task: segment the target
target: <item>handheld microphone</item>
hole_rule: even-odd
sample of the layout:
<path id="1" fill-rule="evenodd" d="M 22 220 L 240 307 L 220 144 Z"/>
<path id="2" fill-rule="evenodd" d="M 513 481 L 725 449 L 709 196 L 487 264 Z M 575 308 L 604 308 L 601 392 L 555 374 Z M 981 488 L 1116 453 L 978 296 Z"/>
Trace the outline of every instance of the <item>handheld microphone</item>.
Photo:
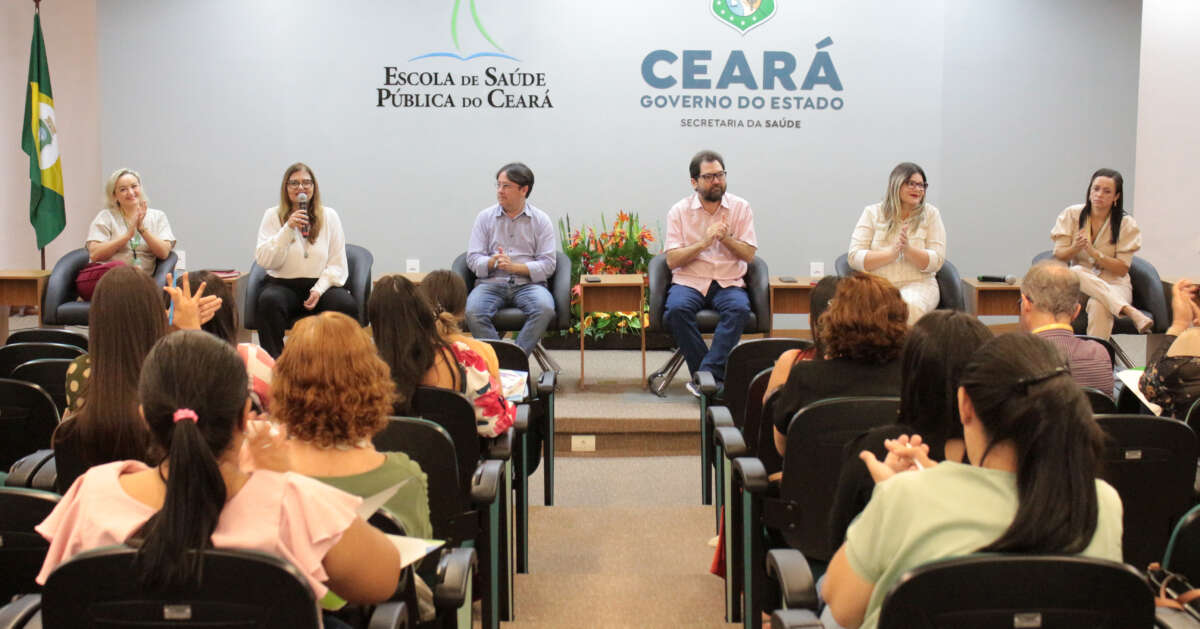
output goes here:
<path id="1" fill-rule="evenodd" d="M 989 282 L 1004 283 L 1009 285 L 1013 285 L 1017 282 L 1018 278 L 1013 275 L 997 276 L 999 275 L 977 275 L 977 280 L 981 282 Z"/>
<path id="2" fill-rule="evenodd" d="M 298 211 L 304 212 L 306 220 L 308 219 L 308 194 L 301 192 L 297 197 Z M 300 228 L 300 235 L 306 239 L 309 237 L 309 226 L 307 223 Z"/>

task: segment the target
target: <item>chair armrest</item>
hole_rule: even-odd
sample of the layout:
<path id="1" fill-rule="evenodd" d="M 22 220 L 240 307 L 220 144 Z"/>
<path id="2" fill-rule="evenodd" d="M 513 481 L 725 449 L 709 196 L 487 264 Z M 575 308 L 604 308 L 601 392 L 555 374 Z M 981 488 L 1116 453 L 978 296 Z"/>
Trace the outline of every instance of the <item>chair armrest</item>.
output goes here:
<path id="1" fill-rule="evenodd" d="M 41 594 L 28 594 L 19 597 L 0 608 L 0 629 L 20 629 L 26 627 L 29 620 L 40 612 L 41 600 Z"/>
<path id="2" fill-rule="evenodd" d="M 726 457 L 730 459 L 743 458 L 748 456 L 749 452 L 744 441 L 743 436 L 740 431 L 733 427 L 718 427 L 714 432 L 714 437 L 716 441 L 722 448 L 725 452 Z"/>
<path id="3" fill-rule="evenodd" d="M 367 629 L 405 629 L 409 628 L 407 604 L 403 602 L 391 601 L 376 606 L 370 617 Z"/>
<path id="4" fill-rule="evenodd" d="M 787 548 L 768 551 L 766 568 L 768 576 L 778 581 L 783 603 L 788 609 L 798 609 L 817 610 L 819 605 L 815 584 L 811 570 L 805 557 L 799 550 Z"/>
<path id="5" fill-rule="evenodd" d="M 157 261 L 155 271 L 153 276 L 156 282 L 160 286 L 166 286 L 166 276 L 171 273 L 176 281 L 178 278 L 174 276 L 178 258 L 177 252 L 171 251 L 167 257 L 161 260 Z"/>
<path id="6" fill-rule="evenodd" d="M 653 257 L 648 264 L 647 270 L 649 287 L 648 308 L 649 320 L 648 331 L 657 331 L 663 329 L 663 324 L 662 320 L 665 308 L 665 303 L 672 277 L 672 273 L 667 263 L 665 252 Z"/>
<path id="7" fill-rule="evenodd" d="M 437 565 L 436 572 L 438 581 L 434 588 L 434 603 L 437 608 L 453 610 L 461 606 L 466 600 L 468 590 L 472 580 L 472 575 L 476 568 L 476 551 L 472 548 L 453 548 L 443 554 Z"/>
<path id="8" fill-rule="evenodd" d="M 727 406 L 723 405 L 716 405 L 707 407 L 707 415 L 709 424 L 715 428 L 728 427 L 736 427 L 732 417 L 731 412 Z"/>
<path id="9" fill-rule="evenodd" d="M 514 421 L 512 428 L 518 435 L 525 434 L 528 430 L 530 418 L 530 406 L 527 404 L 517 404 Z"/>
<path id="10" fill-rule="evenodd" d="M 763 258 L 756 256 L 748 266 L 744 280 L 749 301 L 757 321 L 757 329 L 751 332 L 766 332 L 770 329 L 771 321 L 769 280 L 769 267 Z"/>
<path id="11" fill-rule="evenodd" d="M 483 461 L 478 465 L 472 478 L 471 492 L 471 502 L 478 505 L 493 503 L 497 499 L 499 491 L 505 461 L 488 459 Z"/>
<path id="12" fill-rule="evenodd" d="M 55 264 L 46 285 L 41 306 L 44 325 L 60 325 L 57 315 L 58 307 L 63 304 L 75 300 L 78 296 L 75 285 L 75 280 L 80 270 L 88 264 L 89 256 L 85 247 L 64 254 Z"/>
<path id="13" fill-rule="evenodd" d="M 771 616 L 770 625 L 772 629 L 824 629 L 824 625 L 814 613 L 808 610 L 802 610 L 782 609 L 773 611 Z"/>
<path id="14" fill-rule="evenodd" d="M 714 376 L 711 372 L 703 371 L 699 371 L 696 375 L 698 386 L 702 394 L 707 398 L 711 399 L 718 389 Z"/>
<path id="15" fill-rule="evenodd" d="M 572 261 L 563 251 L 556 251 L 556 266 L 555 271 L 548 283 L 548 288 L 551 293 L 555 306 L 556 317 L 550 329 L 564 330 L 570 327 L 570 317 L 572 281 Z"/>
<path id="16" fill-rule="evenodd" d="M 755 457 L 738 457 L 733 460 L 733 469 L 745 490 L 755 494 L 760 494 L 766 491 L 768 484 L 768 476 L 762 461 Z"/>
<path id="17" fill-rule="evenodd" d="M 515 435 L 515 430 L 511 427 L 505 431 L 505 432 L 490 440 L 486 457 L 488 459 L 506 461 L 511 460 Z"/>
<path id="18" fill-rule="evenodd" d="M 552 371 L 545 371 L 540 374 L 537 385 L 537 391 L 539 396 L 552 394 L 557 386 L 556 378 L 557 374 Z"/>

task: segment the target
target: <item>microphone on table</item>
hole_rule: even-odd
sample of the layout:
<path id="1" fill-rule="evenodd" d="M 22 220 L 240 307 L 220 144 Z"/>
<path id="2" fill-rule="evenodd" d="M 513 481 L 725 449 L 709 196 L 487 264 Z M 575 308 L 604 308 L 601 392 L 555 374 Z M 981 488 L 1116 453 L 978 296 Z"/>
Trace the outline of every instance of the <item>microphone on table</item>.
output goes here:
<path id="1" fill-rule="evenodd" d="M 977 276 L 977 280 L 981 282 L 989 282 L 1004 283 L 1010 285 L 1014 285 L 1018 279 L 1015 275 L 1008 275 L 1003 276 L 995 275 L 981 275 Z"/>

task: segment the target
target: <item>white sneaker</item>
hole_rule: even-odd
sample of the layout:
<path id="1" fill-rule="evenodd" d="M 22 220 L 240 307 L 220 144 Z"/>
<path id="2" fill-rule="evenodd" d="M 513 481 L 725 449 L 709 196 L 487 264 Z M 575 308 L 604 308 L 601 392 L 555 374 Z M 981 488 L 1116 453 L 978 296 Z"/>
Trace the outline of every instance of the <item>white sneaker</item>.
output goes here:
<path id="1" fill-rule="evenodd" d="M 1152 318 L 1148 317 L 1139 310 L 1134 309 L 1131 318 L 1139 334 L 1147 334 L 1151 329 L 1154 322 Z"/>
<path id="2" fill-rule="evenodd" d="M 697 398 L 701 398 L 702 394 L 697 384 L 693 381 L 689 380 L 686 384 L 686 388 L 693 396 Z"/>

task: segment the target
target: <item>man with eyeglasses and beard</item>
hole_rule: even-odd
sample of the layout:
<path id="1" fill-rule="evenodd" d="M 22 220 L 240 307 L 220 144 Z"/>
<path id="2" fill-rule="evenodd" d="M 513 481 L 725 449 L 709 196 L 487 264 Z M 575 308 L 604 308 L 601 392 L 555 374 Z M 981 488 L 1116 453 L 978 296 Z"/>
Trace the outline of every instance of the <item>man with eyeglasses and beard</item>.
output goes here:
<path id="1" fill-rule="evenodd" d="M 665 249 L 668 265 L 672 271 L 672 283 L 668 291 L 664 318 L 687 363 L 692 379 L 687 386 L 690 392 L 698 397 L 697 374 L 703 371 L 711 373 L 718 385 L 724 381 L 727 354 L 737 344 L 750 313 L 750 305 L 743 278 L 756 252 L 757 244 L 751 207 L 746 200 L 726 192 L 726 171 L 723 157 L 715 152 L 706 150 L 695 154 L 689 165 L 690 182 L 694 192 L 674 205 L 668 213 Z M 721 315 L 710 347 L 706 345 L 697 326 L 696 315 L 703 308 L 715 309 Z"/>

